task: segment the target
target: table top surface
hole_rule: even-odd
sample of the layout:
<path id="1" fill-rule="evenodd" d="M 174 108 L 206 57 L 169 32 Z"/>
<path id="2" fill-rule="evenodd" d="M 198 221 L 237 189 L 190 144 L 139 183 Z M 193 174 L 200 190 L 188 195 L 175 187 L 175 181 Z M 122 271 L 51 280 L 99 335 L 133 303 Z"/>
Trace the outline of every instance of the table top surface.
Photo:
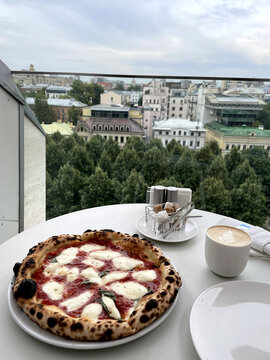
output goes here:
<path id="1" fill-rule="evenodd" d="M 47 344 L 34 338 L 22 330 L 15 322 L 8 311 L 7 292 L 13 273 L 12 272 L 13 265 L 17 262 L 21 262 L 26 255 L 29 248 L 53 235 L 64 234 L 81 234 L 87 229 L 102 229 L 107 228 L 130 234 L 138 233 L 136 226 L 136 220 L 144 215 L 145 204 L 122 204 L 86 209 L 49 220 L 19 234 L 4 243 L 0 247 L 0 258 L 1 300 L 0 304 L 1 318 L 0 327 L 1 359 L 27 359 L 31 358 L 46 359 L 88 359 L 91 355 L 91 359 L 137 359 L 143 356 L 145 360 L 155 358 L 156 360 L 165 358 L 182 360 L 199 359 L 191 338 L 189 322 L 191 309 L 195 300 L 203 291 L 212 286 L 219 283 L 232 280 L 221 277 L 211 272 L 206 265 L 204 255 L 204 242 L 206 229 L 210 226 L 215 225 L 220 219 L 221 215 L 198 210 L 193 210 L 192 215 L 202 215 L 202 217 L 191 219 L 199 228 L 198 234 L 193 238 L 184 242 L 174 243 L 153 241 L 172 261 L 178 269 L 183 282 L 176 305 L 171 313 L 164 322 L 147 334 L 135 340 L 122 345 L 110 348 L 95 350 L 76 350 L 63 348 Z M 233 280 L 249 280 L 265 282 L 269 282 L 269 262 L 255 258 L 250 258 L 246 268 L 240 275 Z"/>

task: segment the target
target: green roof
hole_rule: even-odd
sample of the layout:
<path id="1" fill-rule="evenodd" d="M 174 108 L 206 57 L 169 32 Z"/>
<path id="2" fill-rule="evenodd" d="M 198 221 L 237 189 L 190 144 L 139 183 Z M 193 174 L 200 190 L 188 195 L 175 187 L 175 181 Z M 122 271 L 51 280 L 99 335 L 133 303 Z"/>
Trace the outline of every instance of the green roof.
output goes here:
<path id="1" fill-rule="evenodd" d="M 223 125 L 217 122 L 212 122 L 205 125 L 205 128 L 222 135 L 225 136 L 242 136 L 246 137 L 250 136 L 261 137 L 270 137 L 270 130 L 262 130 L 258 128 L 254 127 L 242 126 L 229 126 Z"/>

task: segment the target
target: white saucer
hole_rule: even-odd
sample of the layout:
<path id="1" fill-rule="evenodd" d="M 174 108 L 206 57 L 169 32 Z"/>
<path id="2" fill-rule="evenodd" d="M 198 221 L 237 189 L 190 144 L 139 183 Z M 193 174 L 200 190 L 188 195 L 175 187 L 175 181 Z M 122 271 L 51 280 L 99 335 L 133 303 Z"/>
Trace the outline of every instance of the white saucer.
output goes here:
<path id="1" fill-rule="evenodd" d="M 137 230 L 144 236 L 150 239 L 155 240 L 162 242 L 174 243 L 186 241 L 191 239 L 195 236 L 196 236 L 198 232 L 198 228 L 196 224 L 192 221 L 189 219 L 187 219 L 185 231 L 175 231 L 168 235 L 165 239 L 160 235 L 155 235 L 152 231 L 150 227 L 146 225 L 145 220 L 145 216 L 142 216 L 137 220 L 136 225 Z"/>
<path id="2" fill-rule="evenodd" d="M 231 281 L 215 285 L 206 290 L 197 298 L 192 307 L 190 319 L 190 329 L 194 345 L 201 359 L 208 360 L 226 359 L 231 360 L 263 360 L 270 359 L 270 343 L 269 339 L 270 329 L 270 284 L 266 283 L 250 281 Z"/>
<path id="3" fill-rule="evenodd" d="M 40 341 L 56 346 L 64 348 L 83 350 L 103 349 L 106 348 L 113 347 L 127 343 L 137 339 L 145 335 L 160 325 L 170 314 L 173 310 L 177 302 L 179 292 L 173 302 L 170 306 L 161 317 L 160 317 L 149 326 L 133 335 L 117 340 L 105 341 L 101 342 L 89 341 L 79 341 L 66 339 L 58 336 L 52 333 L 41 328 L 28 317 L 19 307 L 15 301 L 13 296 L 12 289 L 12 282 L 9 286 L 7 296 L 9 311 L 12 317 L 15 321 L 19 327 L 21 327 L 24 331 Z"/>

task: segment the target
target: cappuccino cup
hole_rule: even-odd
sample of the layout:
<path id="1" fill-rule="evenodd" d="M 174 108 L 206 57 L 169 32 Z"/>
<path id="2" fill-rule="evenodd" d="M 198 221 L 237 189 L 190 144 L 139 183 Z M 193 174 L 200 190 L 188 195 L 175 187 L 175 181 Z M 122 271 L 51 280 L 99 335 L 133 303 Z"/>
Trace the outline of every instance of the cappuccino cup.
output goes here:
<path id="1" fill-rule="evenodd" d="M 213 272 L 221 276 L 228 277 L 234 277 L 240 274 L 244 269 L 248 261 L 251 244 L 251 239 L 250 235 L 240 229 L 229 226 L 221 225 L 216 225 L 207 229 L 205 241 L 205 259 L 208 266 Z"/>

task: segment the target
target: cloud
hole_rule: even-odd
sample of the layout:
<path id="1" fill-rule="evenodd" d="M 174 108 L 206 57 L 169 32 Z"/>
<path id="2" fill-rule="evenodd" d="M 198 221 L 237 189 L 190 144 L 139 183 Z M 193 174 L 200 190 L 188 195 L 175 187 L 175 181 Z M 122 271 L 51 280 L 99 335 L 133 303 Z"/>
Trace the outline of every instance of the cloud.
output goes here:
<path id="1" fill-rule="evenodd" d="M 270 65 L 270 52 L 269 48 L 270 32 L 269 22 L 270 8 L 269 0 L 237 0 L 233 1 L 223 0 L 154 0 L 130 2 L 125 0 L 106 0 L 92 1 L 82 0 L 78 2 L 72 0 L 44 1 L 19 0 L 8 1 L 0 0 L 0 51 L 2 60 L 12 69 L 28 68 L 31 62 L 38 70 L 144 74 L 178 75 L 231 76 L 248 76 L 268 77 Z"/>

